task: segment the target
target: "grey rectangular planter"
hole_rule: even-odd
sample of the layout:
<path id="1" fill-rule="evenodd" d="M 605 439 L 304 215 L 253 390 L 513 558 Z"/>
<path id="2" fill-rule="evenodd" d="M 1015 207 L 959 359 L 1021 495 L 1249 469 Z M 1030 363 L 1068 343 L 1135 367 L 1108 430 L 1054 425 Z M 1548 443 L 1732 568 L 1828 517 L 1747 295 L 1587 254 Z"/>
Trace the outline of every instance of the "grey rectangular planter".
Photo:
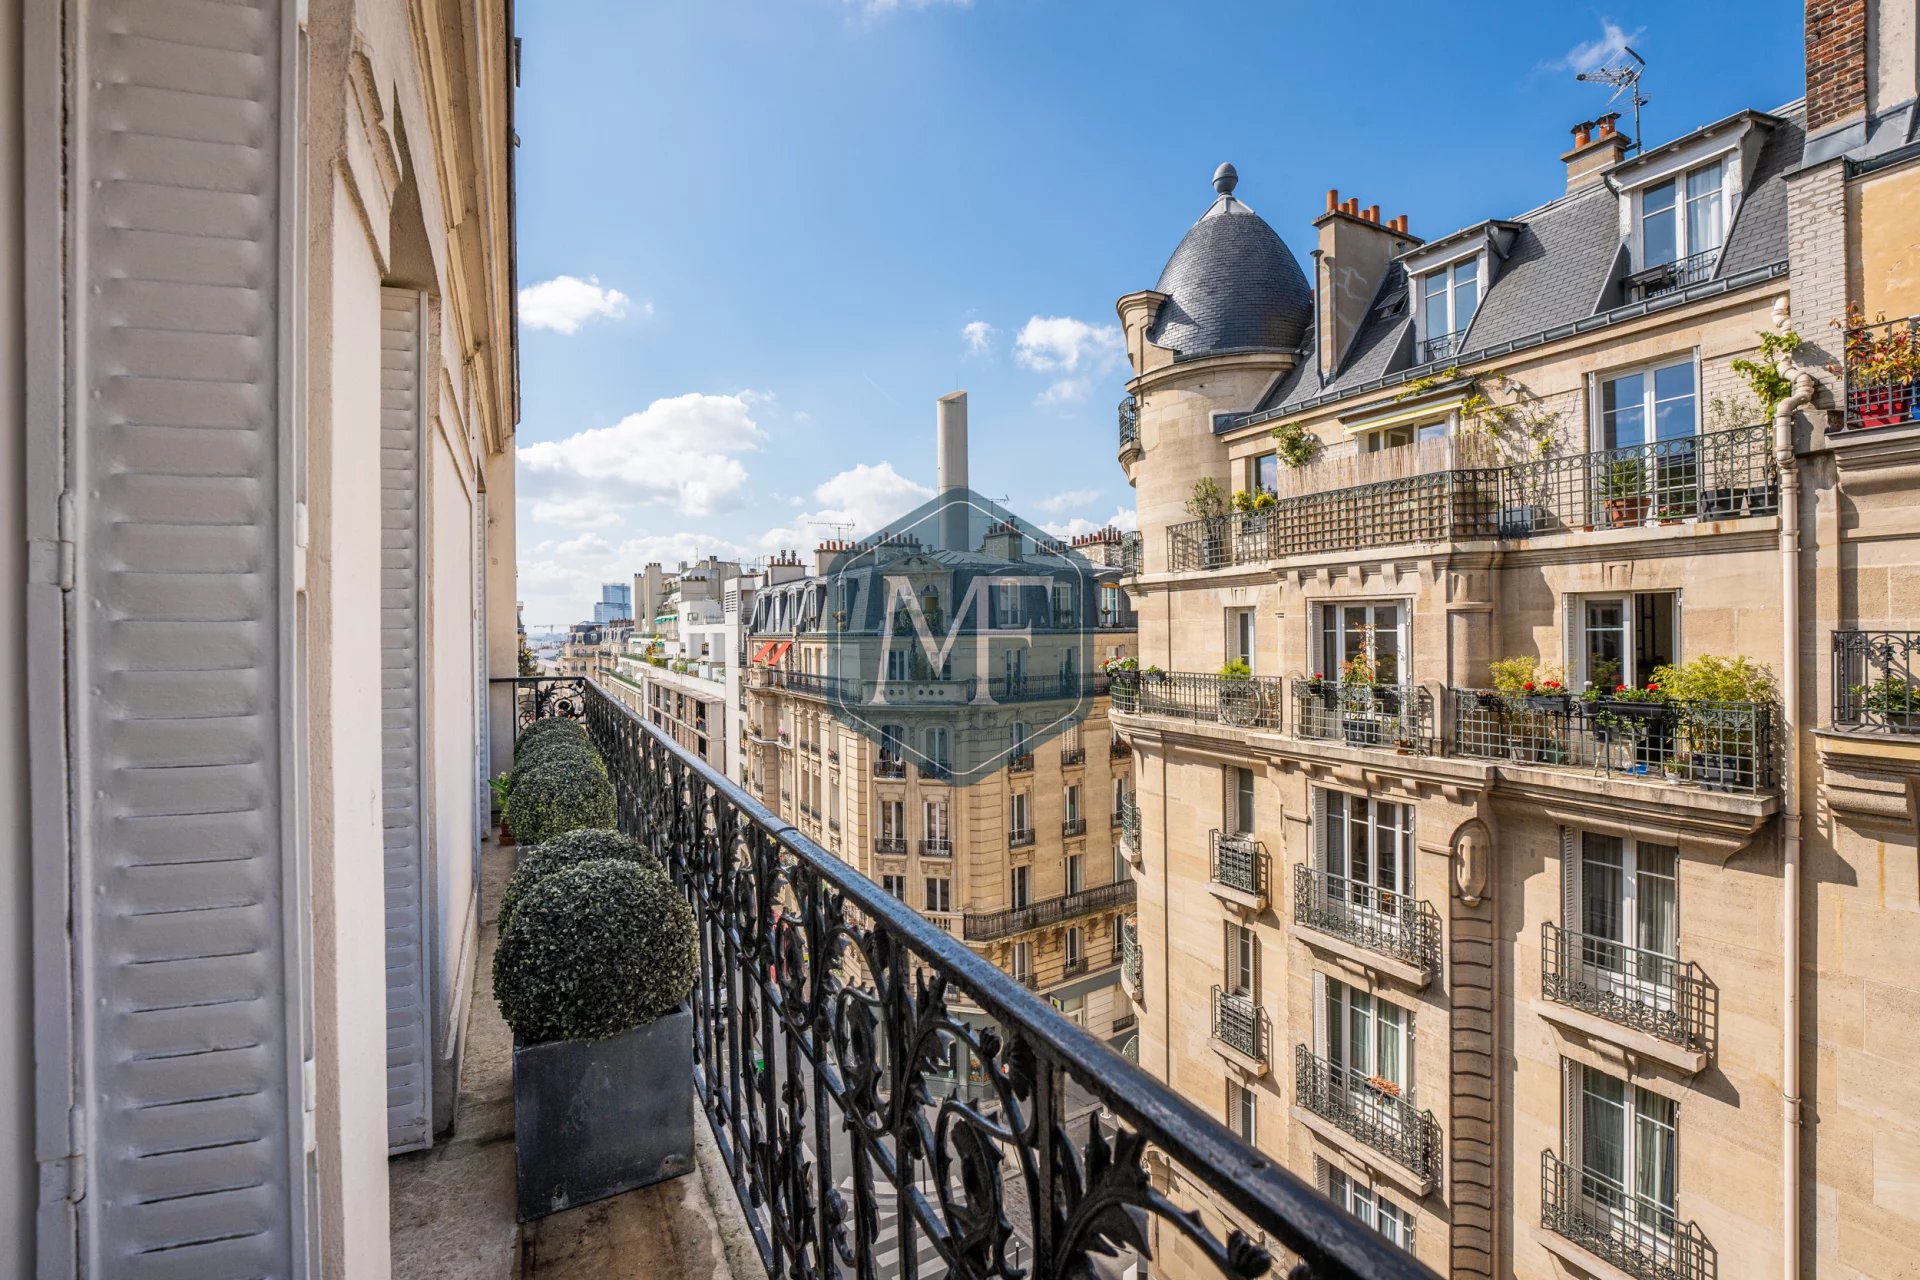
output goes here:
<path id="1" fill-rule="evenodd" d="M 604 1040 L 515 1045 L 513 1059 L 518 1219 L 523 1222 L 691 1172 L 693 1165 L 692 1013 L 686 1005 L 652 1022 Z"/>

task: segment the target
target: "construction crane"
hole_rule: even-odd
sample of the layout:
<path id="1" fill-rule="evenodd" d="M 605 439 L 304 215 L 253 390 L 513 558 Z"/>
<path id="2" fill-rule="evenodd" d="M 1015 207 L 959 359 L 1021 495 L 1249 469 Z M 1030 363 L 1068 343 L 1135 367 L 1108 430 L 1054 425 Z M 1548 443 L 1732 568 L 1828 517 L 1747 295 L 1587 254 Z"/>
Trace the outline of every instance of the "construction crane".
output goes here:
<path id="1" fill-rule="evenodd" d="M 1611 66 L 1604 66 L 1578 73 L 1576 79 L 1582 82 L 1611 85 L 1615 91 L 1609 99 L 1609 106 L 1624 93 L 1630 93 L 1634 119 L 1632 142 L 1635 153 L 1642 149 L 1641 128 L 1641 107 L 1651 101 L 1640 94 L 1640 80 L 1646 66 L 1645 60 L 1630 46 L 1621 45 L 1622 50 L 1633 61 Z"/>

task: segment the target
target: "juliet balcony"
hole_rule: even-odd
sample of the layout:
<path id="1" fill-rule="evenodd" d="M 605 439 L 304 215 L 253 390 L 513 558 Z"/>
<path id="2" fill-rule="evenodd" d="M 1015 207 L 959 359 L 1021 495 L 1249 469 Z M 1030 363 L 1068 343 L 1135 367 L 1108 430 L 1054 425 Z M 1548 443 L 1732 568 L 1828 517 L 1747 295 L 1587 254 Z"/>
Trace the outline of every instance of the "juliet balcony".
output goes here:
<path id="1" fill-rule="evenodd" d="M 1266 1070 L 1268 1055 L 1268 1030 L 1264 1011 L 1246 994 L 1231 992 L 1216 984 L 1212 989 L 1212 1039 L 1216 1050 L 1246 1068 L 1262 1073 Z"/>
<path id="2" fill-rule="evenodd" d="M 1441 927 L 1438 913 L 1431 903 L 1354 879 L 1320 871 L 1305 863 L 1294 867 L 1293 921 L 1296 927 L 1405 967 L 1395 975 L 1421 986 L 1439 972 L 1441 960 Z"/>
<path id="3" fill-rule="evenodd" d="M 1019 907 L 989 912 L 967 912 L 964 921 L 964 938 L 970 942 L 993 941 L 1087 916 L 1131 906 L 1136 900 L 1136 886 L 1129 877 L 1074 893 L 1057 896 Z"/>
<path id="4" fill-rule="evenodd" d="M 1664 1060 L 1689 1072 L 1701 1069 L 1710 1050 L 1717 1010 L 1717 992 L 1696 963 L 1612 939 L 1568 930 L 1550 921 L 1542 923 L 1541 977 L 1542 995 L 1548 1001 L 1682 1049 L 1682 1055 L 1656 1054 Z"/>
<path id="5" fill-rule="evenodd" d="M 1297 556 L 1424 543 L 1511 541 L 1604 529 L 1665 527 L 1778 514 L 1778 471 L 1769 424 L 1614 449 L 1549 457 L 1508 466 L 1459 467 L 1282 497 L 1262 511 L 1206 517 L 1168 527 L 1168 567 L 1175 572 L 1203 572 L 1264 565 Z"/>
<path id="6" fill-rule="evenodd" d="M 1843 359 L 1844 411 L 1840 432 L 1850 434 L 1920 425 L 1920 384 L 1915 378 L 1916 358 L 1920 358 L 1920 315 L 1854 326 L 1845 331 Z"/>
<path id="7" fill-rule="evenodd" d="M 1210 834 L 1210 883 L 1216 894 L 1255 911 L 1264 909 L 1267 900 L 1270 875 L 1270 859 L 1264 844 L 1251 835 L 1214 830 Z"/>
<path id="8" fill-rule="evenodd" d="M 1549 1150 L 1542 1153 L 1542 1227 L 1635 1280 L 1718 1280 L 1717 1253 L 1694 1222 L 1680 1220 L 1674 1206 L 1629 1190 L 1609 1176 L 1565 1162 Z"/>
<path id="9" fill-rule="evenodd" d="M 1916 686 L 1915 657 L 1920 651 L 1920 632 L 1900 631 L 1837 630 L 1832 633 L 1831 692 L 1831 727 L 1844 732 L 1910 735 L 1920 734 L 1920 687 Z"/>
<path id="10" fill-rule="evenodd" d="M 1418 1108 L 1410 1095 L 1386 1079 L 1366 1076 L 1317 1055 L 1305 1044 L 1296 1046 L 1295 1099 L 1302 1110 L 1325 1121 L 1432 1185 L 1440 1174 L 1441 1138 L 1439 1122 L 1432 1111 Z"/>

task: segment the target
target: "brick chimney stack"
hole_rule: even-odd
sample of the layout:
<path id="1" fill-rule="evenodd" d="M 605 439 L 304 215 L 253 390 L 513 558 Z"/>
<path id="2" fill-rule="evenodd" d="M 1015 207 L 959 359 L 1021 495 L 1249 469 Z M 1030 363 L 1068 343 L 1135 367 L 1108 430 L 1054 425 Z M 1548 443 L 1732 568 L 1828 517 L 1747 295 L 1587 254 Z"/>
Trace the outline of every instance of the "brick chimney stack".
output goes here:
<path id="1" fill-rule="evenodd" d="M 1316 358 L 1322 378 L 1333 376 L 1364 319 L 1394 257 L 1421 242 L 1407 231 L 1404 217 L 1383 223 L 1378 204 L 1363 209 L 1357 196 L 1341 202 L 1337 188 L 1326 192 L 1327 209 L 1313 224 L 1320 236 L 1315 256 L 1315 290 Z"/>
<path id="2" fill-rule="evenodd" d="M 1592 121 L 1584 121 L 1572 127 L 1574 146 L 1560 157 L 1566 165 L 1567 189 L 1569 194 L 1598 182 L 1605 171 L 1623 158 L 1632 141 L 1616 129 L 1618 114 L 1611 112 Z"/>

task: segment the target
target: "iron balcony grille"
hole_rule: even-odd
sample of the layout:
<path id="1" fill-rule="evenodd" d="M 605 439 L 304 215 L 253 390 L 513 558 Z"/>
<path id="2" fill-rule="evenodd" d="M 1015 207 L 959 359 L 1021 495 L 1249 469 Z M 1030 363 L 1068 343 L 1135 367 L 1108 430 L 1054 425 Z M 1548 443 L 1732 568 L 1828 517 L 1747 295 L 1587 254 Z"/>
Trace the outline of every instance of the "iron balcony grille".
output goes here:
<path id="1" fill-rule="evenodd" d="M 1842 367 L 1844 389 L 1842 431 L 1847 432 L 1905 426 L 1920 421 L 1920 393 L 1913 373 L 1920 350 L 1920 316 L 1849 328 L 1845 334 Z"/>
<path id="2" fill-rule="evenodd" d="M 905 779 L 905 767 L 904 760 L 883 755 L 875 758 L 873 769 L 874 776 L 878 778 L 893 779 Z"/>
<path id="3" fill-rule="evenodd" d="M 1007 767 L 1010 774 L 1020 774 L 1031 773 L 1034 768 L 1034 757 L 1031 751 L 1014 756 L 1010 759 Z"/>
<path id="4" fill-rule="evenodd" d="M 1088 970 L 1088 961 L 1085 955 L 1067 959 L 1063 965 L 1063 977 L 1071 977 L 1083 974 Z"/>
<path id="5" fill-rule="evenodd" d="M 1297 925 L 1339 938 L 1416 967 L 1431 976 L 1439 971 L 1441 954 L 1440 923 L 1437 911 L 1428 902 L 1298 863 L 1295 868 L 1293 919 Z"/>
<path id="6" fill-rule="evenodd" d="M 1596 528 L 1633 527 L 1778 514 L 1778 473 L 1770 423 L 1628 447 L 1545 458 L 1501 468 L 1466 468 L 1287 497 L 1263 511 L 1204 518 L 1169 526 L 1167 544 L 1170 570 L 1186 573 L 1260 564 L 1293 556 L 1427 542 L 1511 540 Z"/>
<path id="7" fill-rule="evenodd" d="M 1136 855 L 1140 850 L 1140 815 L 1137 800 L 1130 791 L 1122 798 L 1119 818 L 1123 844 Z"/>
<path id="8" fill-rule="evenodd" d="M 1054 897 L 1019 907 L 992 912 L 966 913 L 964 920 L 964 938 L 968 941 L 990 941 L 1031 931 L 1084 916 L 1131 905 L 1137 896 L 1132 879 L 1123 879 L 1075 893 Z"/>
<path id="9" fill-rule="evenodd" d="M 952 857 L 952 843 L 950 839 L 944 838 L 927 838 L 921 840 L 919 844 L 919 852 L 922 857 Z"/>
<path id="10" fill-rule="evenodd" d="M 1433 1183 L 1440 1174 L 1441 1143 L 1439 1122 L 1430 1110 L 1421 1110 L 1389 1081 L 1365 1076 L 1315 1055 L 1307 1045 L 1296 1046 L 1296 1098 L 1300 1105 Z"/>
<path id="11" fill-rule="evenodd" d="M 1137 924 L 1130 920 L 1120 924 L 1122 977 L 1131 992 L 1137 997 L 1142 989 L 1142 959 L 1137 932 Z"/>
<path id="12" fill-rule="evenodd" d="M 906 852 L 906 842 L 904 838 L 884 835 L 874 837 L 874 850 L 877 855 L 888 856 L 903 856 Z"/>
<path id="13" fill-rule="evenodd" d="M 1009 847 L 1019 848 L 1035 844 L 1035 833 L 1033 828 L 1011 829 L 1008 836 Z"/>
<path id="14" fill-rule="evenodd" d="M 1712 278 L 1717 265 L 1720 247 L 1711 248 L 1670 262 L 1651 265 L 1627 277 L 1626 283 L 1641 301 L 1702 283 Z"/>
<path id="15" fill-rule="evenodd" d="M 1119 452 L 1123 455 L 1139 448 L 1138 404 L 1136 397 L 1129 395 L 1119 403 L 1117 411 L 1118 437 Z"/>
<path id="16" fill-rule="evenodd" d="M 1004 1271 L 1014 1255 L 1035 1275 L 1082 1275 L 1110 1246 L 1102 1221 L 1159 1218 L 1147 1242 L 1174 1233 L 1232 1280 L 1252 1280 L 1274 1268 L 1269 1249 L 1295 1254 L 1325 1280 L 1435 1280 L 1434 1274 L 1387 1244 L 1191 1103 L 1131 1065 L 960 942 L 877 887 L 593 684 L 584 689 L 585 717 L 615 785 L 620 826 L 656 853 L 695 911 L 701 954 L 694 992 L 695 1092 L 769 1275 L 875 1274 L 883 1248 L 903 1258 L 934 1256 L 949 1275 Z M 1157 1191 L 1144 1165 L 1148 1148 L 1267 1242 L 1220 1235 Z M 1114 1118 L 1097 1126 L 1068 1117 L 1090 1095 Z M 898 1213 L 881 1228 L 883 1204 Z"/>
<path id="17" fill-rule="evenodd" d="M 1121 561 L 1120 565 L 1123 577 L 1133 577 L 1139 575 L 1144 569 L 1143 550 L 1143 535 L 1137 532 L 1130 532 L 1123 535 L 1121 545 Z"/>
<path id="18" fill-rule="evenodd" d="M 1542 993 L 1546 999 L 1575 1008 L 1675 1044 L 1704 1052 L 1709 1049 L 1713 1007 L 1712 989 L 1697 964 L 1596 936 L 1568 931 L 1549 921 L 1542 924 Z"/>
<path id="19" fill-rule="evenodd" d="M 1704 1238 L 1695 1222 L 1680 1222 L 1674 1207 L 1627 1190 L 1611 1179 L 1568 1165 L 1548 1150 L 1542 1153 L 1542 1227 L 1597 1255 L 1637 1280 L 1717 1280 L 1717 1250 Z"/>
<path id="20" fill-rule="evenodd" d="M 1109 742 L 1109 759 L 1124 759 L 1131 755 L 1131 748 L 1125 740 L 1116 734 Z"/>
<path id="21" fill-rule="evenodd" d="M 1216 984 L 1212 989 L 1212 1037 L 1250 1059 L 1262 1062 L 1266 1061 L 1264 1014 L 1249 996 L 1228 991 Z"/>
<path id="22" fill-rule="evenodd" d="M 1246 894 L 1264 896 L 1267 891 L 1269 858 L 1263 844 L 1248 834 L 1226 833 L 1216 829 L 1211 832 L 1210 878 L 1213 882 Z"/>
<path id="23" fill-rule="evenodd" d="M 1762 703 L 1647 701 L 1457 689 L 1452 691 L 1453 754 L 1468 758 L 1491 759 L 1633 776 L 1721 791 L 1752 793 L 1774 786 L 1773 708 Z"/>
<path id="24" fill-rule="evenodd" d="M 1837 630 L 1832 633 L 1832 680 L 1831 720 L 1834 728 L 1902 734 L 1920 734 L 1920 689 L 1915 686 L 1914 656 L 1920 649 L 1920 632 Z"/>
<path id="25" fill-rule="evenodd" d="M 1418 364 L 1422 364 L 1451 359 L 1459 354 L 1465 334 L 1464 330 L 1423 340 L 1420 345 Z"/>
<path id="26" fill-rule="evenodd" d="M 1067 838 L 1084 836 L 1086 831 L 1086 820 L 1082 818 L 1069 818 L 1062 821 L 1062 836 Z"/>
<path id="27" fill-rule="evenodd" d="M 1402 753 L 1429 754 L 1433 747 L 1433 697 L 1426 688 L 1412 684 L 1352 683 L 1323 679 L 1293 679 L 1294 735 L 1301 738 L 1345 742 L 1349 746 L 1392 748 Z"/>
<path id="28" fill-rule="evenodd" d="M 1284 682 L 1280 677 L 1244 676 L 1240 677 L 1188 672 L 1127 672 L 1114 675 L 1112 689 L 1114 709 L 1127 713 L 1162 716 L 1241 728 L 1281 728 Z"/>
<path id="29" fill-rule="evenodd" d="M 1060 763 L 1063 768 L 1081 765 L 1085 764 L 1086 754 L 1084 747 L 1061 750 L 1060 757 Z"/>

